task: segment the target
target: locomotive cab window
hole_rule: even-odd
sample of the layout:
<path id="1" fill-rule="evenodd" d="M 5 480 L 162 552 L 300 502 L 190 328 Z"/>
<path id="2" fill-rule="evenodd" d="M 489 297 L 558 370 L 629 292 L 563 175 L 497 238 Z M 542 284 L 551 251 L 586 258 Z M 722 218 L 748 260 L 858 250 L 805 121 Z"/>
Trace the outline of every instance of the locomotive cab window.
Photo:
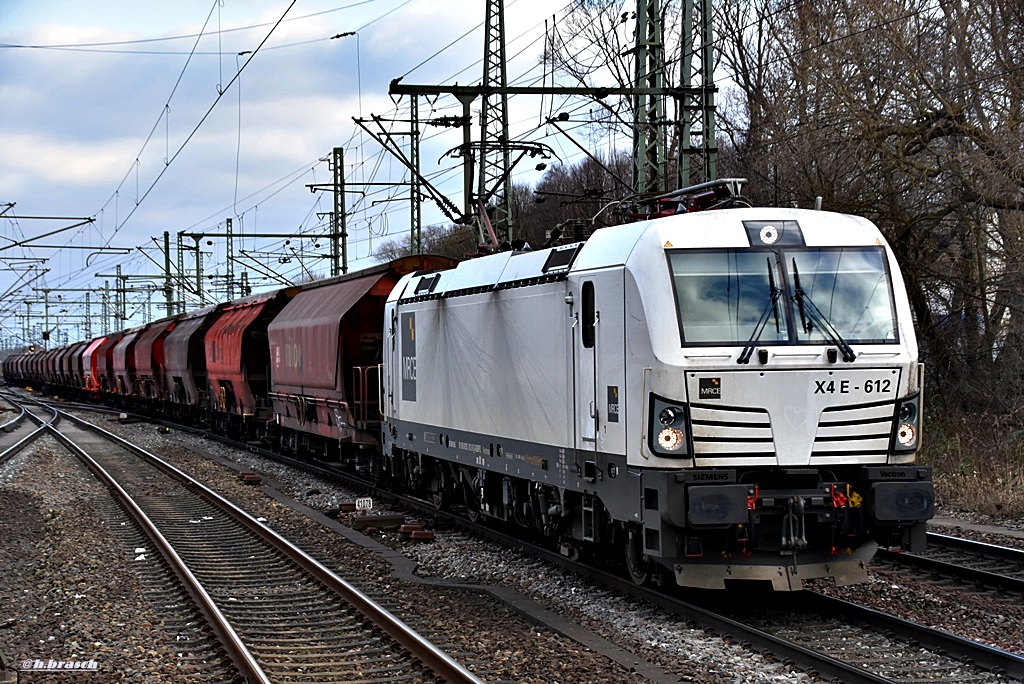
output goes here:
<path id="1" fill-rule="evenodd" d="M 820 344 L 828 340 L 821 323 L 831 325 L 848 344 L 895 344 L 899 342 L 891 280 L 884 251 L 881 247 L 740 249 L 669 251 L 668 258 L 676 300 L 683 345 L 745 346 L 755 336 L 757 344 L 790 343 Z M 758 332 L 758 322 L 766 316 L 766 324 Z"/>
<path id="2" fill-rule="evenodd" d="M 898 329 L 893 301 L 891 281 L 883 248 L 872 248 L 827 248 L 791 252 L 785 262 L 794 288 L 799 283 L 802 292 L 798 293 L 797 304 L 802 298 L 805 309 L 810 306 L 816 307 L 848 343 L 875 344 L 898 344 Z M 802 320 L 797 327 L 798 341 L 821 343 L 825 338 L 819 326 Z M 795 315 L 801 316 L 798 307 Z"/>
<path id="3" fill-rule="evenodd" d="M 781 274 L 775 254 L 768 250 L 670 251 L 669 258 L 684 343 L 706 345 L 741 345 L 747 343 L 765 311 L 770 309 L 768 322 L 760 336 L 760 343 L 779 342 L 788 340 L 788 327 L 784 312 L 785 304 L 781 297 L 772 297 L 773 289 L 781 286 Z"/>

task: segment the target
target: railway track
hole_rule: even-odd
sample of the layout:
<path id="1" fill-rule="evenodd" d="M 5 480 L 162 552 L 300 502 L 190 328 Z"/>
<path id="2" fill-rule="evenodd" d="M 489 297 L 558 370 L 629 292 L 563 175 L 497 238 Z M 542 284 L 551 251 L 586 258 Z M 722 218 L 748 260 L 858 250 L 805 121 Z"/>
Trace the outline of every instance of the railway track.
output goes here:
<path id="1" fill-rule="evenodd" d="M 846 684 L 878 684 L 898 682 L 1024 682 L 1024 658 L 890 615 L 811 591 L 783 595 L 751 591 L 725 595 L 720 592 L 687 592 L 684 598 L 649 587 L 636 587 L 632 582 L 598 568 L 576 564 L 558 554 L 532 546 L 529 554 L 583 575 L 611 589 L 658 606 L 691 624 L 710 629 L 751 649 L 794 664 L 801 669 Z M 495 530 L 474 530 L 504 544 L 523 546 L 522 542 Z"/>
<path id="2" fill-rule="evenodd" d="M 524 544 L 523 540 L 487 526 L 473 525 L 460 516 L 439 512 L 428 502 L 400 496 L 399 503 L 417 511 L 419 515 L 437 517 L 508 546 L 527 549 L 531 555 L 587 577 L 611 589 L 655 605 L 695 626 L 708 628 L 725 637 L 826 678 L 849 683 L 918 682 L 1003 682 L 1024 681 L 1024 658 L 889 615 L 810 591 L 797 595 L 746 594 L 746 601 L 723 606 L 722 593 L 689 592 L 686 600 L 646 587 L 638 587 L 618 576 L 598 568 L 581 566 L 542 548 Z M 367 483 L 340 473 L 227 440 L 220 440 L 365 490 Z M 378 491 L 376 496 L 395 496 Z"/>
<path id="3" fill-rule="evenodd" d="M 603 569 L 579 565 L 562 556 L 491 527 L 474 524 L 460 516 L 439 512 L 428 502 L 401 496 L 397 500 L 422 516 L 439 518 L 508 546 L 522 548 L 538 558 L 583 575 L 611 589 L 659 606 L 692 624 L 713 630 L 719 634 L 821 676 L 850 684 L 906 682 L 1003 682 L 1024 681 L 1024 658 L 906 620 L 811 591 L 793 595 L 747 593 L 748 605 L 734 603 L 724 609 L 722 592 L 687 592 L 687 600 L 647 587 L 636 587 L 633 583 Z M 314 466 L 309 470 L 338 477 L 336 473 Z M 347 483 L 365 487 L 362 481 L 341 476 Z"/>
<path id="4" fill-rule="evenodd" d="M 856 672 L 841 676 L 843 681 L 890 682 L 989 682 L 1020 681 L 1024 674 L 1024 658 L 884 613 L 808 590 L 785 601 L 773 596 L 766 606 L 736 608 L 730 615 L 745 624 L 840 661 L 861 671 L 859 679 Z"/>
<path id="5" fill-rule="evenodd" d="M 25 407 L 6 395 L 0 394 L 4 410 L 0 417 L 0 465 L 18 453 L 46 431 L 46 426 L 41 426 L 33 429 Z M 52 416 L 46 422 L 58 419 L 55 411 Z"/>
<path id="6" fill-rule="evenodd" d="M 1024 595 L 1024 551 L 941 534 L 928 533 L 928 550 L 921 554 L 880 552 L 879 558 L 891 563 L 913 568 L 964 583 L 972 584 L 979 588 Z"/>
<path id="7" fill-rule="evenodd" d="M 59 431 L 52 419 L 36 418 L 106 484 L 143 529 L 185 586 L 243 680 L 250 682 L 385 681 L 440 681 L 477 684 L 481 680 L 361 592 L 246 513 L 170 465 L 114 435 L 64 413 Z"/>

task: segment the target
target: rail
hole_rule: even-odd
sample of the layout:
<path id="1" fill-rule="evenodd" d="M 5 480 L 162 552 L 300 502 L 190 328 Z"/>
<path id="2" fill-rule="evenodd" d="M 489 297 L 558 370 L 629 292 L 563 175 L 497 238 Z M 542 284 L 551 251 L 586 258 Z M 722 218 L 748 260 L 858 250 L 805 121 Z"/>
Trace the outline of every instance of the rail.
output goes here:
<path id="1" fill-rule="evenodd" d="M 879 558 L 904 566 L 916 567 L 983 586 L 1024 594 L 1024 551 L 935 533 L 927 533 L 928 549 L 921 553 L 879 551 Z"/>
<path id="2" fill-rule="evenodd" d="M 59 415 L 55 410 L 49 409 L 54 414 L 52 419 L 6 448 L 0 454 L 0 463 L 4 463 L 25 448 L 46 431 L 49 424 L 59 422 Z M 14 426 L 24 421 L 26 417 L 33 417 L 18 397 L 6 393 L 2 396 L 9 402 L 20 409 L 18 417 L 0 426 L 0 430 L 7 432 Z"/>
<path id="3" fill-rule="evenodd" d="M 55 438 L 74 454 L 110 489 L 121 504 L 152 540 L 195 602 L 241 675 L 251 684 L 270 684 L 270 680 L 256 662 L 254 657 L 205 589 L 157 527 L 138 505 L 107 471 L 86 452 L 51 424 L 46 424 L 43 429 L 49 429 Z M 49 408 L 60 416 L 66 416 L 76 422 L 74 416 Z"/>
<path id="4" fill-rule="evenodd" d="M 402 621 L 318 561 L 226 499 L 174 466 L 141 448 L 99 427 L 72 415 L 61 412 L 69 421 L 96 433 L 139 456 L 152 465 L 180 481 L 187 483 L 189 487 L 219 508 L 244 527 L 258 536 L 333 591 L 444 681 L 454 684 L 483 684 L 477 677 Z M 246 661 L 240 653 L 239 658 Z"/>

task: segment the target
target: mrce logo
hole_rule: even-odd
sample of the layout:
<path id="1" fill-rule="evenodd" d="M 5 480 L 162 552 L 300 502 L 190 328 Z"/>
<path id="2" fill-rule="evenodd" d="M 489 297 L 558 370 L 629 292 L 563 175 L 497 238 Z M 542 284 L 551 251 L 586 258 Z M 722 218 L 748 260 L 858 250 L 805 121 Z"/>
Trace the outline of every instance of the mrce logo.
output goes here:
<path id="1" fill-rule="evenodd" d="M 709 400 L 721 400 L 721 379 L 717 377 L 712 378 L 701 378 L 699 381 L 699 391 L 698 395 L 700 399 Z"/>

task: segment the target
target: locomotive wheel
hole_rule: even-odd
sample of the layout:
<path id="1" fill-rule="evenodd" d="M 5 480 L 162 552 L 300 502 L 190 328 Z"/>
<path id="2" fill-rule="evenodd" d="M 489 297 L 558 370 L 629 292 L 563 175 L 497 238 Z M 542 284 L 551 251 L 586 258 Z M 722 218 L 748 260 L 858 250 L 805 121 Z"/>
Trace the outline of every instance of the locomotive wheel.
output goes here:
<path id="1" fill-rule="evenodd" d="M 439 488 L 432 490 L 430 497 L 431 502 L 438 511 L 449 511 L 451 503 L 448 492 Z"/>
<path id="2" fill-rule="evenodd" d="M 469 520 L 474 523 L 479 523 L 481 516 L 481 503 L 479 497 L 474 494 L 467 492 L 466 499 L 466 509 Z"/>
<path id="3" fill-rule="evenodd" d="M 482 503 L 477 489 L 474 485 L 476 474 L 474 469 L 464 468 L 462 474 L 463 474 L 462 485 L 464 501 L 467 512 L 467 515 L 471 522 L 478 523 L 481 517 Z"/>
<path id="4" fill-rule="evenodd" d="M 430 501 L 438 511 L 449 511 L 451 504 L 451 492 L 450 479 L 447 473 L 447 468 L 439 463 L 437 472 L 430 484 Z"/>
<path id="5" fill-rule="evenodd" d="M 654 569 L 650 561 L 644 561 L 640 543 L 641 535 L 630 530 L 627 541 L 625 545 L 625 562 L 627 570 L 631 579 L 637 586 L 641 586 L 649 582 L 654 573 Z"/>

